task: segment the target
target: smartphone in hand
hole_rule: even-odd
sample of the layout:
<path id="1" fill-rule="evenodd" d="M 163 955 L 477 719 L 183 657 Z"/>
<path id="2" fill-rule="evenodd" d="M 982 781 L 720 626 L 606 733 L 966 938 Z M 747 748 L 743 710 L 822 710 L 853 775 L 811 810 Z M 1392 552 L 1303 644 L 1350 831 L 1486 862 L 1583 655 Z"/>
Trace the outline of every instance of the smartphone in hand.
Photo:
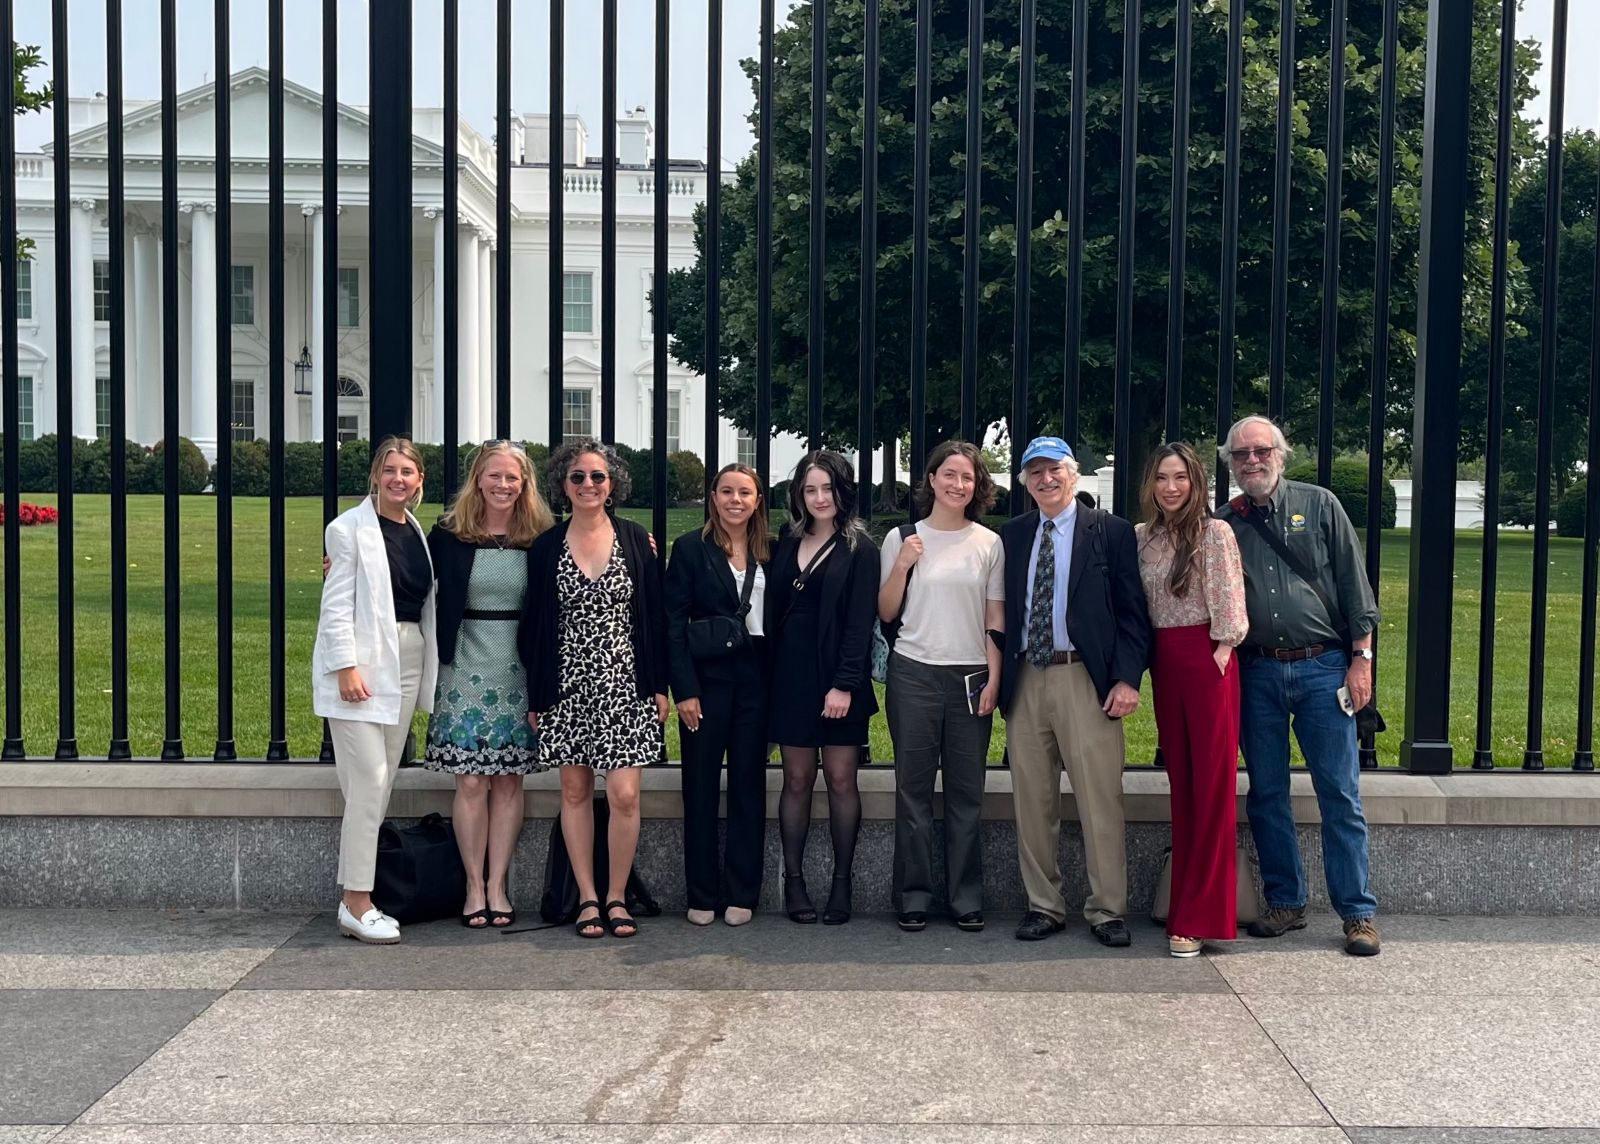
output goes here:
<path id="1" fill-rule="evenodd" d="M 1341 686 L 1337 691 L 1337 697 L 1341 708 L 1347 716 L 1355 716 L 1356 710 L 1348 686 Z"/>

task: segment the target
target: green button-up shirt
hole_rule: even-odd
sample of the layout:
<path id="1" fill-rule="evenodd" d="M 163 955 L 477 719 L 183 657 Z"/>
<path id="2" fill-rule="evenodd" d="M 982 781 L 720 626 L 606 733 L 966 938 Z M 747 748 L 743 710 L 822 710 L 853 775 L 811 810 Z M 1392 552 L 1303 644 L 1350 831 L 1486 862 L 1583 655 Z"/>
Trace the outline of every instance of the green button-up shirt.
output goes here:
<path id="1" fill-rule="evenodd" d="M 1376 628 L 1380 614 L 1365 572 L 1363 556 L 1355 530 L 1335 495 L 1320 486 L 1281 479 L 1271 497 L 1268 524 L 1307 567 L 1317 571 L 1323 590 L 1342 613 L 1332 619 L 1346 628 L 1351 639 L 1358 639 Z M 1316 593 L 1259 534 L 1255 526 L 1239 512 L 1239 497 L 1219 514 L 1233 527 L 1244 570 L 1249 629 L 1245 644 L 1265 649 L 1297 648 L 1340 642 L 1341 637 Z M 1246 513 L 1261 513 L 1263 509 L 1242 497 Z"/>

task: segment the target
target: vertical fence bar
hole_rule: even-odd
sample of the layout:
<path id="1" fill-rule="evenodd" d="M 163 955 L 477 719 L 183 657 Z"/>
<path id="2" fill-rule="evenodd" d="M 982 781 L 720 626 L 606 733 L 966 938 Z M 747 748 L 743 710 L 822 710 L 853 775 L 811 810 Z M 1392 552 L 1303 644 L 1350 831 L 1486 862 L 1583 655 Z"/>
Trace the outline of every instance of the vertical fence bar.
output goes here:
<path id="1" fill-rule="evenodd" d="M 1119 515 L 1127 514 L 1132 477 L 1130 472 L 1132 320 L 1134 274 L 1135 210 L 1138 114 L 1140 0 L 1124 0 L 1122 109 L 1114 391 L 1114 446 L 1113 511 Z"/>
<path id="2" fill-rule="evenodd" d="M 772 200 L 774 188 L 773 112 L 775 0 L 762 0 L 758 104 L 757 305 L 757 373 L 753 433 L 756 450 L 757 468 L 764 486 L 770 486 L 770 453 L 772 354 L 772 300 L 773 278 L 772 243 Z"/>
<path id="3" fill-rule="evenodd" d="M 1476 734 L 1472 769 L 1492 770 L 1495 766 L 1492 738 L 1495 646 L 1495 612 L 1498 572 L 1498 533 L 1500 510 L 1500 473 L 1503 427 L 1510 181 L 1516 161 L 1512 148 L 1514 76 L 1516 51 L 1515 22 L 1518 0 L 1502 0 L 1496 162 L 1494 178 L 1495 208 L 1493 225 L 1491 306 L 1485 453 L 1484 518 L 1481 561 Z"/>
<path id="4" fill-rule="evenodd" d="M 827 40 L 826 2 L 812 4 L 811 121 L 808 294 L 809 308 L 808 341 L 808 398 L 807 425 L 809 448 L 816 449 L 823 446 L 822 418 L 823 414 L 826 246 Z"/>
<path id="5" fill-rule="evenodd" d="M 548 364 L 548 447 L 553 454 L 560 445 L 563 437 L 564 405 L 564 186 L 565 170 L 564 57 L 564 0 L 550 0 L 549 51 L 549 168 L 547 172 L 548 222 Z M 453 236 L 456 205 L 453 198 L 447 204 L 448 236 Z M 446 309 L 453 321 L 456 311 L 454 303 L 449 302 Z M 450 177 L 451 195 L 455 194 L 455 177 L 453 170 Z M 451 18 L 456 0 L 446 0 L 452 9 Z"/>
<path id="6" fill-rule="evenodd" d="M 497 94 L 495 308 L 495 438 L 505 440 L 511 437 L 511 343 L 512 323 L 511 273 L 512 259 L 511 200 L 512 132 L 510 99 L 511 85 L 512 11 L 511 0 L 497 0 Z M 558 138 L 552 133 L 552 144 Z"/>
<path id="7" fill-rule="evenodd" d="M 452 501 L 459 483 L 460 407 L 459 235 L 460 231 L 459 181 L 459 140 L 460 122 L 459 99 L 459 0 L 444 0 L 444 166 L 442 184 L 444 331 L 436 335 L 443 354 L 442 382 L 443 386 L 442 451 L 444 502 Z M 559 226 L 561 200 L 558 194 L 552 205 L 552 225 Z M 552 68 L 559 71 L 560 50 L 558 45 L 552 50 Z M 552 20 L 559 20 L 561 0 L 552 0 Z M 559 353 L 562 341 L 558 335 L 552 344 L 552 354 Z M 552 373 L 552 384 L 559 390 L 559 373 Z M 555 147 L 562 136 L 553 135 Z M 555 297 L 559 307 L 559 288 Z"/>
<path id="8" fill-rule="evenodd" d="M 325 528 L 339 513 L 337 448 L 338 316 L 338 95 L 337 86 L 338 0 L 322 0 L 322 196 L 323 258 L 321 291 L 323 339 L 322 362 L 316 363 L 322 377 L 314 398 L 322 406 L 323 520 Z M 335 760 L 328 722 L 324 719 L 319 761 L 329 763 Z M 453 471 L 453 437 L 445 436 L 446 481 L 449 488 Z M 449 354 L 456 324 L 451 320 L 444 331 L 446 350 Z M 445 0 L 447 22 L 454 13 L 456 0 Z M 446 156 L 454 145 L 454 133 L 446 130 Z M 446 80 L 447 110 L 454 87 Z M 447 242 L 455 230 L 447 221 Z M 452 415 L 447 399 L 446 425 Z M 446 110 L 446 123 L 455 122 Z M 452 30 L 447 26 L 447 44 Z M 446 271 L 454 269 L 448 261 Z"/>
<path id="9" fill-rule="evenodd" d="M 230 5 L 227 0 L 219 0 L 214 4 L 216 240 L 215 281 L 216 297 L 216 477 L 214 491 L 217 509 L 216 548 L 218 586 L 217 607 L 217 734 L 213 756 L 218 762 L 237 759 L 233 703 L 234 676 L 233 601 L 234 560 L 231 407 L 232 403 L 231 176 L 231 96 Z M 113 266 L 113 287 L 120 285 L 119 272 Z"/>
<path id="10" fill-rule="evenodd" d="M 1021 456 L 1030 435 L 1028 394 L 1031 370 L 1031 238 L 1033 206 L 1033 141 L 1037 50 L 1037 23 L 1036 0 L 1022 0 L 1020 18 L 1018 142 L 1014 224 L 1016 240 L 1014 299 L 1012 405 L 1009 421 L 1011 487 L 1015 510 L 1020 509 L 1024 491 L 1019 477 Z"/>
<path id="11" fill-rule="evenodd" d="M 653 343 L 653 448 L 654 490 L 652 523 L 658 552 L 667 552 L 668 414 L 669 238 L 670 0 L 656 0 L 655 88 L 656 116 L 655 136 L 653 277 L 651 294 Z M 680 403 L 680 434 L 682 424 Z"/>
<path id="12" fill-rule="evenodd" d="M 913 240 L 913 266 L 910 383 L 910 471 L 913 484 L 920 479 L 927 453 L 926 422 L 926 390 L 928 297 L 929 201 L 929 135 L 931 115 L 931 57 L 932 11 L 931 0 L 917 0 L 915 21 L 914 195 L 912 210 Z M 910 511 L 915 515 L 914 502 Z"/>
<path id="13" fill-rule="evenodd" d="M 1596 599 L 1600 583 L 1600 306 L 1595 306 L 1591 316 L 1591 349 L 1585 496 L 1585 514 L 1579 655 L 1577 737 L 1572 766 L 1574 771 L 1594 771 L 1593 728 L 1595 677 Z M 1600 233 L 1597 233 L 1592 298 L 1600 298 Z"/>
<path id="14" fill-rule="evenodd" d="M 877 226 L 879 88 L 879 34 L 880 0 L 866 0 L 863 37 L 863 82 L 862 179 L 858 378 L 859 382 L 859 473 L 862 515 L 870 520 L 874 506 L 873 483 L 873 453 L 876 442 L 875 415 L 876 387 L 876 299 L 878 235 Z M 892 491 L 895 477 L 892 462 L 886 462 L 884 478 Z"/>
<path id="15" fill-rule="evenodd" d="M 56 324 L 55 348 L 56 412 L 56 483 L 59 517 L 57 533 L 57 684 L 58 732 L 54 755 L 57 760 L 76 759 L 75 710 L 74 506 L 72 451 L 74 435 L 75 372 L 82 367 L 74 362 L 73 341 L 77 323 L 92 323 L 93 314 L 73 313 L 73 218 L 78 206 L 71 194 L 69 48 L 67 0 L 54 0 L 52 7 L 52 85 L 57 94 L 52 107 L 53 126 L 55 294 Z M 6 258 L 15 258 L 15 247 L 0 252 Z"/>
<path id="16" fill-rule="evenodd" d="M 1325 488 L 1331 483 L 1336 372 L 1337 367 L 1343 152 L 1343 137 L 1346 22 L 1346 0 L 1330 0 L 1330 57 L 1326 152 L 1327 158 L 1321 324 L 1321 349 L 1317 449 L 1317 481 Z"/>
<path id="17" fill-rule="evenodd" d="M 1222 235 L 1218 360 L 1218 383 L 1215 429 L 1217 444 L 1222 445 L 1233 419 L 1236 360 L 1236 330 L 1240 188 L 1239 165 L 1243 71 L 1244 4 L 1235 4 L 1230 8 L 1227 52 Z M 1219 509 L 1227 502 L 1229 494 L 1229 468 L 1219 461 L 1215 466 L 1215 504 Z"/>
<path id="18" fill-rule="evenodd" d="M 1165 433 L 1167 441 L 1182 439 L 1182 389 L 1186 263 L 1188 163 L 1193 0 L 1176 0 L 1176 9 L 1170 218 Z"/>
<path id="19" fill-rule="evenodd" d="M 1294 0 L 1279 0 L 1279 44 L 1272 254 L 1268 416 L 1275 420 L 1281 420 L 1285 407 L 1284 384 L 1287 347 L 1287 268 L 1291 196 L 1292 136 L 1294 101 L 1296 15 Z"/>
<path id="20" fill-rule="evenodd" d="M 720 406 L 721 190 L 722 0 L 708 0 L 708 42 L 705 261 L 706 270 L 704 343 L 705 379 L 705 511 L 709 514 L 716 474 L 720 467 Z M 764 489 L 763 498 L 770 500 Z"/>
<path id="21" fill-rule="evenodd" d="M 0 757 L 9 761 L 25 757 L 22 718 L 21 657 L 20 468 L 19 432 L 20 412 L 20 365 L 18 349 L 18 286 L 16 180 L 16 87 L 9 82 L 0 85 L 0 179 L 4 179 L 4 194 L 0 196 L 0 305 L 4 326 L 0 340 L 0 370 L 3 374 L 4 392 L 0 399 L 4 438 L 14 446 L 3 450 L 4 546 L 4 589 L 5 725 Z M 0 0 L 0 20 L 8 58 L 14 54 L 13 0 Z"/>
<path id="22" fill-rule="evenodd" d="M 285 499 L 286 495 L 284 379 L 283 370 L 286 357 L 286 325 L 285 302 L 284 55 L 283 0 L 268 0 L 268 204 L 269 226 L 268 254 L 269 306 L 269 606 L 271 630 L 270 663 L 270 722 L 267 761 L 288 760 L 286 736 L 287 677 L 285 550 Z M 378 363 L 374 354 L 374 380 L 379 376 Z M 375 283 L 382 270 L 373 266 Z M 330 251 L 327 256 L 336 262 L 336 256 Z"/>
<path id="23" fill-rule="evenodd" d="M 162 186 L 162 355 L 164 484 L 164 637 L 165 729 L 161 757 L 163 761 L 178 761 L 184 757 L 181 727 L 181 626 L 179 458 L 178 263 L 176 24 L 176 0 L 161 0 L 160 19 L 161 61 L 161 98 L 160 119 Z"/>
<path id="24" fill-rule="evenodd" d="M 1540 367 L 1538 398 L 1532 592 L 1527 731 L 1523 769 L 1533 771 L 1544 770 L 1543 733 L 1544 679 L 1547 622 L 1549 529 L 1555 410 L 1555 376 L 1557 367 L 1559 279 L 1564 133 L 1564 97 L 1569 0 L 1555 0 L 1553 18 L 1542 289 Z"/>
<path id="25" fill-rule="evenodd" d="M 617 0 L 604 0 L 602 46 L 603 166 L 601 182 L 602 205 L 601 246 L 601 436 L 606 443 L 614 442 L 616 431 L 616 356 L 617 174 L 617 105 L 616 101 L 618 30 Z"/>
<path id="26" fill-rule="evenodd" d="M 1375 597 L 1379 590 L 1383 530 L 1382 497 L 1385 416 L 1389 371 L 1393 197 L 1396 121 L 1398 30 L 1398 0 L 1385 0 L 1383 19 L 1383 69 L 1380 100 L 1380 145 L 1374 290 L 1374 340 L 1370 370 L 1366 542 L 1366 573 Z M 1360 766 L 1366 770 L 1378 767 L 1374 738 L 1368 735 L 1360 741 Z M 1376 658 L 1371 665 L 1375 690 L 1380 666 Z M 1377 655 L 1381 633 L 1374 631 L 1373 648 Z"/>
<path id="27" fill-rule="evenodd" d="M 962 315 L 963 319 L 960 403 L 960 437 L 971 442 L 977 440 L 976 409 L 978 321 L 979 315 L 979 230 L 981 203 L 981 137 L 982 115 L 984 0 L 968 0 L 966 113 Z"/>
<path id="28" fill-rule="evenodd" d="M 1062 436 L 1075 447 L 1082 447 L 1078 437 L 1081 373 L 1082 291 L 1083 237 L 1085 206 L 1085 161 L 1088 21 L 1087 0 L 1074 0 L 1071 31 L 1071 85 L 1068 169 L 1068 237 L 1062 409 Z"/>
<path id="29" fill-rule="evenodd" d="M 110 426 L 111 692 L 111 730 L 106 757 L 114 761 L 132 757 L 128 736 L 128 605 L 126 367 L 127 328 L 125 178 L 124 166 L 122 0 L 106 0 L 108 237 L 110 262 L 112 319 L 109 332 Z M 7 251 L 14 249 L 8 238 L 0 239 Z"/>
<path id="30" fill-rule="evenodd" d="M 1400 760 L 1413 773 L 1449 773 L 1453 765 L 1449 723 L 1455 527 L 1453 494 L 1457 462 L 1468 151 L 1468 124 L 1472 55 L 1472 25 L 1451 0 L 1430 0 L 1427 48 L 1429 77 L 1425 105 L 1417 350 L 1413 442 L 1414 509 L 1410 551 L 1407 705 Z"/>
<path id="31" fill-rule="evenodd" d="M 412 408 L 412 239 L 413 217 L 412 106 L 412 0 L 385 0 L 382 18 L 369 22 L 369 60 L 371 127 L 369 266 L 372 285 L 370 310 L 372 377 L 370 404 L 373 440 L 410 431 Z M 482 373 L 467 382 L 480 387 Z M 489 398 L 482 388 L 475 389 L 485 403 Z M 478 433 L 482 423 L 475 422 L 467 428 Z"/>

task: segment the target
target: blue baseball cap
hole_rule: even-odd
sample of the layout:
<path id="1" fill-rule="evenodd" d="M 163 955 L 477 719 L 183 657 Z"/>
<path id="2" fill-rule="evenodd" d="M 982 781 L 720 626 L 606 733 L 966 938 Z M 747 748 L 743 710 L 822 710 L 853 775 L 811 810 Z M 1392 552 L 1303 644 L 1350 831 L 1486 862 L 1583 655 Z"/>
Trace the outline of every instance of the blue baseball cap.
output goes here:
<path id="1" fill-rule="evenodd" d="M 1057 462 L 1075 457 L 1071 448 L 1062 438 L 1051 436 L 1036 437 L 1029 442 L 1021 458 L 1019 468 L 1025 468 L 1032 460 L 1043 459 Z"/>

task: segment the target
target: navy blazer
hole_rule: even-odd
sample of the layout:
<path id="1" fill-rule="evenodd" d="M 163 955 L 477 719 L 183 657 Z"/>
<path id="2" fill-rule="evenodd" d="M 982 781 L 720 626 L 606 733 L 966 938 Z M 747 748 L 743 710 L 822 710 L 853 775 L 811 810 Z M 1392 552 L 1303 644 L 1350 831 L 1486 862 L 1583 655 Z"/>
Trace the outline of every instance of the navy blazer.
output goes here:
<path id="1" fill-rule="evenodd" d="M 1067 626 L 1072 643 L 1081 656 L 1103 704 L 1113 684 L 1121 681 L 1138 690 L 1149 661 L 1152 633 L 1145 594 L 1140 577 L 1135 532 L 1130 522 L 1102 510 L 1078 507 L 1067 588 Z M 1008 711 L 1024 661 L 1027 635 L 1023 613 L 1029 596 L 1028 569 L 1041 515 L 1034 509 L 1005 523 L 999 530 L 1005 550 L 1006 636 L 999 701 L 1002 712 Z"/>
<path id="2" fill-rule="evenodd" d="M 734 617 L 739 605 L 739 588 L 725 553 L 714 541 L 696 530 L 679 537 L 673 545 L 665 577 L 665 591 L 670 683 L 675 701 L 701 697 L 703 679 L 740 683 L 751 671 L 747 656 L 737 655 L 696 663 L 688 650 L 688 622 L 718 615 Z M 767 591 L 771 590 L 771 562 L 759 564 L 767 573 Z M 759 688 L 761 679 L 748 681 Z"/>
<path id="3" fill-rule="evenodd" d="M 559 625 L 556 571 L 571 521 L 562 521 L 536 538 L 529 550 L 528 584 L 518 638 L 520 655 L 529 681 L 531 711 L 549 711 L 562 697 L 558 635 Z M 612 518 L 625 566 L 634 586 L 631 607 L 632 623 L 631 638 L 634 654 L 637 692 L 642 698 L 667 693 L 666 639 L 660 565 L 650 548 L 648 531 L 626 518 Z"/>
<path id="4" fill-rule="evenodd" d="M 437 584 L 437 625 L 438 659 L 441 664 L 452 664 L 466 605 L 469 584 L 478 545 L 461 541 L 453 532 L 436 523 L 429 532 L 427 540 L 435 571 Z"/>
<path id="5" fill-rule="evenodd" d="M 764 627 L 771 655 L 812 653 L 817 657 L 819 678 L 852 695 L 851 715 L 877 713 L 878 706 L 871 676 L 872 629 L 876 623 L 880 552 L 870 539 L 862 535 L 853 550 L 846 547 L 842 538 L 814 573 L 806 591 L 820 590 L 818 638 L 814 650 L 782 645 L 781 625 L 793 594 L 792 584 L 772 571 L 783 569 L 801 539 L 787 530 L 772 558 L 765 596 Z"/>

